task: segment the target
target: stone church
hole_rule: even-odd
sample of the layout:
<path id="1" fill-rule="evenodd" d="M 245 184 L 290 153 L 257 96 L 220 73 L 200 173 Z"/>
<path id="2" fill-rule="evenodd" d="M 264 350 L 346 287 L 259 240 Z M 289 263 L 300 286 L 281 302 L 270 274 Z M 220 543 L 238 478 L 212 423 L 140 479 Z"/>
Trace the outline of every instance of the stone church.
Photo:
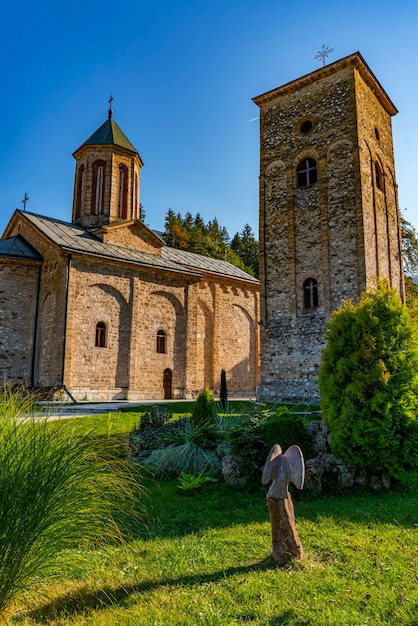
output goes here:
<path id="1" fill-rule="evenodd" d="M 193 398 L 207 385 L 212 391 L 219 389 L 221 370 L 225 370 L 230 395 L 253 395 L 258 382 L 259 334 L 259 285 L 258 280 L 227 262 L 167 247 L 159 236 L 139 220 L 140 170 L 143 164 L 137 151 L 118 126 L 110 109 L 108 119 L 73 155 L 76 163 L 72 219 L 68 222 L 24 211 L 15 210 L 0 242 L 0 375 L 8 380 L 23 381 L 32 388 L 64 388 L 77 400 Z"/>
<path id="2" fill-rule="evenodd" d="M 374 284 L 376 277 L 386 278 L 404 300 L 404 289 L 399 210 L 395 174 L 391 120 L 397 110 L 361 55 L 357 52 L 259 96 L 253 99 L 260 109 L 260 350 L 260 384 L 258 396 L 261 400 L 312 400 L 318 398 L 317 383 L 326 322 L 345 298 L 357 301 L 362 290 Z"/>

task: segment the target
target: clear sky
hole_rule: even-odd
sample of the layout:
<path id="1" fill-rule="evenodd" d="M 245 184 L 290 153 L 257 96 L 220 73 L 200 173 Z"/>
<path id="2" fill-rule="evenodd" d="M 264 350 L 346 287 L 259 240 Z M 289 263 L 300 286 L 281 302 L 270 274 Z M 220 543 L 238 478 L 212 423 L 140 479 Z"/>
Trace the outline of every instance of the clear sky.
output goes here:
<path id="1" fill-rule="evenodd" d="M 25 191 L 30 198 L 26 210 L 70 221 L 75 161 L 71 155 L 106 119 L 110 92 L 113 96 L 114 118 L 144 160 L 141 176 L 141 200 L 146 212 L 146 223 L 153 229 L 162 229 L 168 207 L 179 213 L 200 212 L 206 222 L 216 216 L 232 236 L 248 222 L 258 236 L 258 196 L 259 142 L 258 109 L 251 98 L 321 67 L 314 58 L 324 44 L 334 49 L 328 60 L 333 61 L 359 50 L 400 112 L 393 120 L 396 170 L 401 209 L 407 209 L 406 216 L 418 229 L 418 161 L 415 152 L 418 141 L 418 128 L 415 124 L 418 95 L 418 3 L 414 0 L 326 0 L 314 2 L 310 0 L 168 0 L 82 1 L 6 2 L 0 19 L 2 148 L 0 154 L 0 234 L 16 208 L 21 208 Z"/>

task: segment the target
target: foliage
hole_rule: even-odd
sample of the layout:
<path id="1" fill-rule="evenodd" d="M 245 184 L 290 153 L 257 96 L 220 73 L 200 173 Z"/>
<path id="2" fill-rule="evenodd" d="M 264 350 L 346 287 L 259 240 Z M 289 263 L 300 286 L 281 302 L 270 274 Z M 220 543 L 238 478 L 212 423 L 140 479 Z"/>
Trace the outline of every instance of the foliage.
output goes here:
<path id="1" fill-rule="evenodd" d="M 413 225 L 402 216 L 401 217 L 402 249 L 402 252 L 404 264 L 404 270 L 407 277 L 412 277 L 418 273 L 418 236 Z"/>
<path id="2" fill-rule="evenodd" d="M 68 427 L 61 429 L 42 418 L 33 417 L 33 406 L 24 394 L 17 395 L 5 387 L 0 405 L 0 617 L 6 617 L 15 598 L 30 587 L 34 580 L 53 572 L 68 557 L 78 558 L 82 553 L 69 552 L 69 548 L 83 548 L 93 543 L 98 546 L 117 540 L 122 541 L 122 520 L 128 525 L 132 518 L 134 497 L 139 494 L 139 488 L 130 465 L 120 460 L 107 456 L 92 437 L 79 435 L 76 430 Z"/>
<path id="3" fill-rule="evenodd" d="M 384 283 L 379 283 L 377 288 L 363 293 L 358 305 L 346 301 L 329 321 L 319 380 L 323 416 L 332 433 L 332 449 L 336 456 L 369 472 L 380 472 L 396 477 L 401 475 L 402 471 L 418 465 L 418 423 L 416 417 L 418 402 L 418 349 L 413 326 L 407 309 L 402 304 L 397 294 Z"/>
<path id="4" fill-rule="evenodd" d="M 220 391 L 220 406 L 222 410 L 226 410 L 227 408 L 228 394 L 226 377 L 226 373 L 224 369 L 223 368 L 221 372 Z"/>
<path id="5" fill-rule="evenodd" d="M 182 419 L 171 421 L 172 415 L 171 411 L 164 406 L 153 405 L 150 410 L 143 413 L 138 426 L 134 427 L 131 432 L 129 438 L 129 444 L 134 457 L 139 458 L 148 455 L 154 450 L 162 448 L 171 443 L 179 437 L 184 429 L 186 420 Z"/>
<path id="6" fill-rule="evenodd" d="M 259 245 L 249 224 L 245 224 L 245 225 L 241 232 L 235 234 L 231 242 L 231 249 L 236 252 L 246 268 L 249 268 L 254 276 L 258 277 L 259 271 Z"/>
<path id="7" fill-rule="evenodd" d="M 193 475 L 198 474 L 204 469 L 208 467 L 208 474 L 213 475 L 220 473 L 221 466 L 220 461 L 215 452 L 205 450 L 191 441 L 188 441 L 182 444 L 172 444 L 160 449 L 154 451 L 143 461 L 143 467 L 151 472 L 155 478 L 166 480 L 171 477 L 178 477 L 183 472 L 188 473 Z"/>
<path id="8" fill-rule="evenodd" d="M 186 491 L 190 491 L 195 490 L 201 487 L 201 485 L 207 482 L 216 482 L 216 479 L 205 474 L 206 465 L 201 472 L 197 475 L 188 474 L 184 472 L 181 473 L 178 479 L 179 483 L 178 488 Z"/>
<path id="9" fill-rule="evenodd" d="M 284 410 L 276 411 L 270 415 L 268 415 L 264 425 L 264 436 L 267 446 L 267 454 L 274 444 L 279 443 L 284 453 L 291 445 L 298 445 L 301 449 L 306 459 L 310 458 L 311 454 L 311 440 L 307 429 L 301 417 Z"/>
<path id="10" fill-rule="evenodd" d="M 237 232 L 238 239 L 234 239 L 237 252 L 229 244 L 229 236 L 225 227 L 221 227 L 216 218 L 206 224 L 198 212 L 194 218 L 189 211 L 184 216 L 169 209 L 166 214 L 163 238 L 166 244 L 172 247 L 203 255 L 209 257 L 227 261 L 251 274 L 256 275 L 254 263 L 248 264 L 242 259 L 249 257 L 245 250 L 250 248 L 249 239 L 252 233 L 251 229 L 248 225 L 244 228 L 242 236 L 246 238 L 241 242 L 241 237 Z M 258 248 L 257 241 L 252 245 Z"/>
<path id="11" fill-rule="evenodd" d="M 299 445 L 306 458 L 309 456 L 310 442 L 309 435 L 300 417 L 290 413 L 287 408 L 278 406 L 266 409 L 261 405 L 255 404 L 253 410 L 248 414 L 243 416 L 239 425 L 230 431 L 231 452 L 242 457 L 241 470 L 248 479 L 258 482 L 261 480 L 261 472 L 269 452 L 273 445 L 278 443 L 284 451 L 292 445 Z"/>
<path id="12" fill-rule="evenodd" d="M 199 395 L 195 403 L 192 411 L 191 418 L 195 428 L 194 435 L 194 440 L 196 444 L 208 449 L 214 449 L 219 441 L 219 437 L 217 432 L 216 405 L 214 398 L 208 387 L 206 387 Z"/>

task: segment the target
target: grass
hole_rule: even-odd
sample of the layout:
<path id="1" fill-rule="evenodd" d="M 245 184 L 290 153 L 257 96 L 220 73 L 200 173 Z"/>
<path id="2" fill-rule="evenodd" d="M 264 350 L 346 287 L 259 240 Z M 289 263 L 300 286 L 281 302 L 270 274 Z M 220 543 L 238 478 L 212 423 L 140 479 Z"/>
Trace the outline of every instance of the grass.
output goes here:
<path id="1" fill-rule="evenodd" d="M 160 484 L 149 482 L 147 486 L 150 498 L 148 526 L 136 528 L 137 536 L 126 553 L 112 548 L 91 552 L 89 569 L 64 570 L 56 584 L 45 589 L 47 598 L 10 623 L 25 626 L 37 624 L 120 625 L 237 625 L 245 623 L 264 626 L 276 624 L 323 626 L 352 626 L 356 624 L 413 626 L 418 623 L 417 561 L 418 553 L 416 489 L 418 480 L 415 476 L 414 489 L 375 494 L 356 494 L 315 498 L 305 496 L 295 503 L 298 530 L 305 550 L 305 558 L 285 568 L 277 568 L 269 557 L 270 545 L 270 528 L 265 500 L 265 489 L 257 487 L 244 490 L 232 490 L 221 484 L 208 484 L 193 497 L 180 493 L 175 481 Z"/>
<path id="2" fill-rule="evenodd" d="M 304 493 L 294 498 L 297 528 L 305 551 L 305 558 L 284 568 L 277 568 L 270 557 L 270 526 L 265 499 L 266 489 L 257 485 L 234 490 L 220 482 L 206 484 L 193 495 L 180 491 L 176 480 L 160 483 L 148 480 L 146 484 L 148 513 L 146 524 L 131 527 L 132 539 L 128 547 L 123 550 L 112 544 L 84 550 L 84 561 L 57 568 L 55 582 L 37 581 L 44 594 L 41 601 L 28 593 L 11 625 L 146 626 L 242 625 L 265 626 L 285 625 L 334 626 L 418 626 L 418 506 L 417 502 L 418 476 L 416 472 L 407 485 L 388 492 L 358 492 L 316 497 Z M 107 441 L 126 435 L 137 415 L 123 414 L 110 415 L 110 432 L 107 416 L 66 420 L 52 427 L 67 427 L 68 422 L 76 423 L 81 432 L 101 422 L 97 435 Z"/>
<path id="3" fill-rule="evenodd" d="M 91 544 L 106 546 L 110 543 L 124 545 L 122 527 L 129 533 L 126 522 L 135 518 L 134 511 L 137 507 L 134 497 L 140 488 L 136 477 L 128 463 L 105 454 L 95 441 L 69 428 L 59 430 L 44 420 L 33 419 L 31 402 L 4 388 L 0 405 L 0 620 L 4 621 L 13 612 L 13 603 L 43 577 L 55 572 L 59 564 L 82 560 L 81 546 L 88 548 Z"/>

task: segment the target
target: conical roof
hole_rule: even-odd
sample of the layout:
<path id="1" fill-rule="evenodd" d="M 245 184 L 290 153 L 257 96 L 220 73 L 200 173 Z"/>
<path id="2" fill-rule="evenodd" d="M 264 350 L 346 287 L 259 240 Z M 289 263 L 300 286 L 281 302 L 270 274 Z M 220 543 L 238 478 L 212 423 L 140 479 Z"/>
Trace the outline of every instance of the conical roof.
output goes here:
<path id="1" fill-rule="evenodd" d="M 138 154 L 138 152 L 125 135 L 110 115 L 109 117 L 82 145 L 116 145 L 125 148 Z"/>

